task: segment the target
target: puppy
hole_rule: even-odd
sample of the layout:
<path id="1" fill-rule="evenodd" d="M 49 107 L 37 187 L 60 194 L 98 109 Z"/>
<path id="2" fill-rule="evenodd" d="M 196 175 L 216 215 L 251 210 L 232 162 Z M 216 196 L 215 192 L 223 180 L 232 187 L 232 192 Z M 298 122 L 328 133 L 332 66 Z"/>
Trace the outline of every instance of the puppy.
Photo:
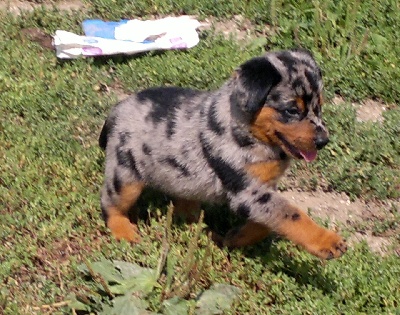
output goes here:
<path id="1" fill-rule="evenodd" d="M 302 159 L 309 163 L 316 158 L 318 150 L 323 148 L 328 142 L 328 132 L 321 118 L 322 94 L 323 83 L 320 70 L 310 52 L 297 49 L 267 53 L 261 57 L 254 58 L 241 65 L 220 89 L 210 92 L 174 87 L 161 87 L 146 89 L 117 104 L 111 111 L 103 127 L 99 140 L 100 147 L 106 150 L 105 182 L 101 194 L 101 205 L 106 224 L 116 238 L 136 242 L 140 241 L 137 226 L 129 220 L 129 213 L 144 188 L 152 187 L 174 197 L 175 211 L 195 220 L 200 209 L 200 202 L 221 203 L 227 202 L 234 213 L 247 219 L 247 223 L 239 229 L 231 230 L 223 240 L 223 246 L 238 247 L 252 244 L 265 238 L 270 232 L 274 232 L 305 248 L 311 254 L 324 259 L 339 257 L 347 250 L 345 241 L 335 233 L 319 226 L 304 212 L 281 197 L 275 188 L 278 181 L 288 167 L 291 159 Z"/>

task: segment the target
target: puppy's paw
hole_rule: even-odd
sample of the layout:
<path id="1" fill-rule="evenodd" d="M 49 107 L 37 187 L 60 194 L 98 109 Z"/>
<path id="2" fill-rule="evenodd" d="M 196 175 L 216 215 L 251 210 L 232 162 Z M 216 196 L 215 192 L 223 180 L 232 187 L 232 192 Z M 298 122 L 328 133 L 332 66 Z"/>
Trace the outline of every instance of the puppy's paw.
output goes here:
<path id="1" fill-rule="evenodd" d="M 343 253 L 347 251 L 347 246 L 345 241 L 337 234 L 318 225 L 304 212 L 294 207 L 289 207 L 288 212 L 281 221 L 276 230 L 277 233 L 282 236 L 301 246 L 310 253 L 322 259 L 328 259 L 337 258 L 343 255 Z"/>
<path id="2" fill-rule="evenodd" d="M 305 246 L 308 251 L 318 257 L 322 259 L 329 259 L 338 258 L 342 256 L 347 250 L 347 245 L 345 240 L 337 234 L 331 231 L 326 230 L 325 232 L 319 239 L 316 243 Z"/>
<path id="3" fill-rule="evenodd" d="M 141 240 L 138 229 L 136 225 L 131 223 L 128 218 L 121 216 L 113 216 L 108 219 L 107 224 L 108 228 L 110 229 L 113 236 L 118 240 L 125 240 L 132 243 L 139 243 Z"/>

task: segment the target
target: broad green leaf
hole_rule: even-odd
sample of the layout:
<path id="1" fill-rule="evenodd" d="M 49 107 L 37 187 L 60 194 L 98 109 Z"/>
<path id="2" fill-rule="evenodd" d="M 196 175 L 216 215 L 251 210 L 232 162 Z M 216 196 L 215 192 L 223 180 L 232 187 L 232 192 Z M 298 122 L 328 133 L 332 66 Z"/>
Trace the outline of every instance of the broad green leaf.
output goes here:
<path id="1" fill-rule="evenodd" d="M 67 296 L 67 299 L 71 301 L 72 302 L 68 303 L 69 308 L 74 310 L 81 311 L 90 311 L 90 306 L 81 302 L 77 299 L 75 294 L 71 294 Z"/>
<path id="2" fill-rule="evenodd" d="M 110 287 L 111 292 L 115 294 L 124 294 L 129 292 L 142 293 L 146 295 L 152 291 L 154 287 L 158 285 L 155 271 L 151 269 L 147 269 L 143 268 L 142 272 L 139 274 L 123 281 L 116 285 Z"/>
<path id="3" fill-rule="evenodd" d="M 116 268 L 120 271 L 121 275 L 124 279 L 129 279 L 127 278 L 135 277 L 145 271 L 151 271 L 154 269 L 146 268 L 142 267 L 134 263 L 125 262 L 125 261 L 114 260 L 113 263 Z"/>
<path id="4" fill-rule="evenodd" d="M 163 314 L 168 315 L 187 315 L 189 312 L 189 302 L 181 298 L 177 297 L 172 298 L 164 301 L 163 303 L 164 311 L 163 309 Z"/>
<path id="5" fill-rule="evenodd" d="M 216 284 L 210 289 L 202 293 L 199 298 L 196 305 L 197 309 L 195 314 L 202 315 L 222 314 L 224 310 L 228 310 L 231 306 L 235 298 L 240 294 L 241 290 L 233 286 L 225 284 Z"/>
<path id="6" fill-rule="evenodd" d="M 102 311 L 99 315 L 155 315 L 157 314 L 146 310 L 149 306 L 147 302 L 139 298 L 132 295 L 125 295 L 117 297 L 113 300 L 113 305 L 104 307 Z"/>
<path id="7" fill-rule="evenodd" d="M 116 268 L 112 262 L 107 260 L 100 260 L 102 261 L 95 262 L 90 264 L 90 266 L 94 272 L 100 274 L 104 279 L 106 281 L 109 283 L 120 283 L 124 280 L 120 273 Z M 80 271 L 90 275 L 90 273 L 88 267 L 84 264 L 77 267 Z"/>

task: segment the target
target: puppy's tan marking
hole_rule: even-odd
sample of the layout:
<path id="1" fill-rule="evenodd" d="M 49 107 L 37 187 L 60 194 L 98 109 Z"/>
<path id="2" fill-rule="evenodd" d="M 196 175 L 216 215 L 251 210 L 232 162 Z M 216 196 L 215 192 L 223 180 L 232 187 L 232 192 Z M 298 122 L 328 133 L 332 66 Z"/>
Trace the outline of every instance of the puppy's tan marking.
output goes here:
<path id="1" fill-rule="evenodd" d="M 278 222 L 278 226 L 274 229 L 277 233 L 283 236 L 306 249 L 307 251 L 316 256 L 323 259 L 328 259 L 340 257 L 347 249 L 346 243 L 340 236 L 335 233 L 317 225 L 308 215 L 299 209 L 292 207 L 288 212 L 288 214 L 285 219 Z"/>
<path id="2" fill-rule="evenodd" d="M 264 239 L 270 234 L 271 230 L 264 225 L 250 221 L 248 221 L 245 225 L 240 228 L 239 231 L 231 230 L 225 237 L 223 241 L 223 245 L 232 248 L 240 247 L 254 244 Z"/>
<path id="3" fill-rule="evenodd" d="M 324 103 L 324 99 L 322 93 L 320 93 L 319 96 L 318 100 L 319 98 L 319 104 L 321 107 Z"/>
<path id="4" fill-rule="evenodd" d="M 176 198 L 174 201 L 174 213 L 179 216 L 184 218 L 187 223 L 193 223 L 198 222 L 201 208 L 201 206 L 200 202 L 191 200 L 188 200 L 180 198 Z"/>
<path id="5" fill-rule="evenodd" d="M 107 208 L 107 226 L 111 231 L 114 237 L 118 240 L 124 239 L 131 242 L 139 242 L 140 238 L 136 224 L 130 222 L 129 217 L 129 212 L 139 197 L 144 187 L 144 183 L 136 183 L 132 184 L 126 185 L 121 188 L 121 192 L 118 198 L 118 203 L 115 205 Z"/>
<path id="6" fill-rule="evenodd" d="M 314 140 L 315 136 L 315 130 L 313 126 L 310 122 L 306 121 L 301 121 L 296 123 L 284 124 L 277 122 L 275 125 L 276 131 L 280 132 L 289 143 L 295 147 L 300 150 L 307 151 L 316 151 Z"/>
<path id="7" fill-rule="evenodd" d="M 254 177 L 258 178 L 262 182 L 266 184 L 275 184 L 279 178 L 283 175 L 288 165 L 288 161 L 271 161 L 265 162 L 254 163 L 246 166 L 248 172 Z"/>
<path id="8" fill-rule="evenodd" d="M 275 144 L 277 141 L 276 137 L 273 134 L 275 120 L 279 117 L 277 111 L 271 108 L 263 107 L 257 114 L 250 127 L 250 130 L 255 137 L 264 142 L 267 143 Z"/>
<path id="9" fill-rule="evenodd" d="M 305 102 L 304 101 L 301 97 L 297 97 L 296 100 L 296 104 L 298 108 L 301 111 L 299 112 L 304 112 L 306 108 Z"/>

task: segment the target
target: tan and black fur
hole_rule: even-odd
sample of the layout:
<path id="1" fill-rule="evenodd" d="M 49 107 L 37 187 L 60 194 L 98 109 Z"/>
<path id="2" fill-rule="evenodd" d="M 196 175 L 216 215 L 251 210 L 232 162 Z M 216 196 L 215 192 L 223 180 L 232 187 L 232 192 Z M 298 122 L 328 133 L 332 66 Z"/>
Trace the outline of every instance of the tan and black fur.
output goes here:
<path id="1" fill-rule="evenodd" d="M 101 205 L 107 225 L 116 238 L 134 242 L 140 239 L 136 225 L 129 220 L 128 215 L 144 187 L 152 187 L 168 194 L 174 198 L 176 211 L 187 216 L 192 221 L 197 218 L 201 202 L 227 203 L 235 214 L 247 218 L 247 222 L 242 228 L 230 231 L 223 240 L 223 244 L 229 247 L 238 247 L 252 244 L 264 238 L 272 231 L 300 245 L 316 256 L 327 259 L 341 256 L 346 250 L 346 245 L 342 238 L 335 233 L 319 226 L 310 219 L 307 214 L 280 196 L 275 190 L 276 184 L 289 165 L 292 158 L 310 161 L 315 159 L 317 151 L 328 143 L 328 133 L 321 117 L 322 87 L 321 71 L 309 52 L 304 50 L 288 50 L 268 53 L 261 57 L 254 58 L 241 65 L 220 89 L 210 92 L 174 87 L 160 87 L 144 90 L 117 104 L 112 110 L 104 125 L 99 141 L 101 147 L 106 150 L 105 181 L 101 196 Z"/>

